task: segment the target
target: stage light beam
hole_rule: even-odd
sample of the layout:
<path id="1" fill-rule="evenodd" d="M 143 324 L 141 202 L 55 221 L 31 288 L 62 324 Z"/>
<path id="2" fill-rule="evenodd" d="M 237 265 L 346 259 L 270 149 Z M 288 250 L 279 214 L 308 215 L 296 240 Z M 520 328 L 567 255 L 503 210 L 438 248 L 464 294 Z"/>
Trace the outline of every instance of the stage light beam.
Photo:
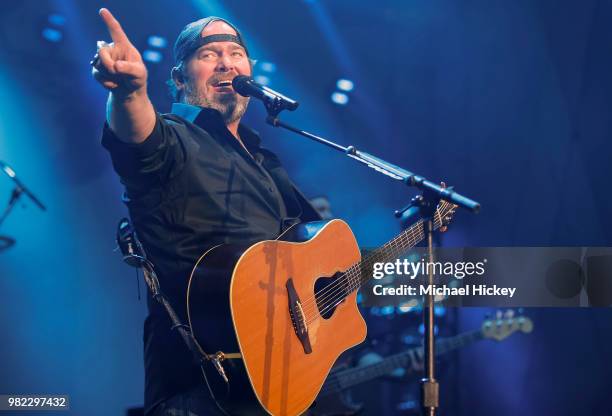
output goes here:
<path id="1" fill-rule="evenodd" d="M 51 28 L 47 27 L 42 30 L 42 34 L 43 38 L 50 42 L 58 43 L 59 42 L 63 39 L 63 34 L 61 31 Z"/>
<path id="2" fill-rule="evenodd" d="M 338 89 L 342 91 L 349 92 L 353 90 L 354 89 L 354 85 L 353 81 L 346 79 L 339 79 L 336 84 Z"/>
<path id="3" fill-rule="evenodd" d="M 66 22 L 66 17 L 58 13 L 53 13 L 48 16 L 48 22 L 53 25 L 58 26 L 64 26 Z"/>
<path id="4" fill-rule="evenodd" d="M 154 35 L 152 35 L 148 37 L 148 44 L 150 47 L 162 49 L 166 47 L 167 45 L 167 41 L 165 37 Z"/>
<path id="5" fill-rule="evenodd" d="M 158 63 L 162 60 L 163 56 L 159 51 L 151 50 L 149 49 L 144 51 L 142 55 L 144 60 L 153 63 Z"/>
<path id="6" fill-rule="evenodd" d="M 254 77 L 254 79 L 256 82 L 265 86 L 269 86 L 270 84 L 270 78 L 264 75 L 258 75 Z"/>
<path id="7" fill-rule="evenodd" d="M 262 61 L 264 62 L 259 62 L 258 67 L 264 72 L 272 73 L 276 71 L 276 66 L 274 63 L 270 62 Z"/>
<path id="8" fill-rule="evenodd" d="M 346 94 L 339 92 L 335 92 L 331 95 L 331 100 L 336 104 L 341 105 L 345 105 L 349 102 L 349 98 Z"/>

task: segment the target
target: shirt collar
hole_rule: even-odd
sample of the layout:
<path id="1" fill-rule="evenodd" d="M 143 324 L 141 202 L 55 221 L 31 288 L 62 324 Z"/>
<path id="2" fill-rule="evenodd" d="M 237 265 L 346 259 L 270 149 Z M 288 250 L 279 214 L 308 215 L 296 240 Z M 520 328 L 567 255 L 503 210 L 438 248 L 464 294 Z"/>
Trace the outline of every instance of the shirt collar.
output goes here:
<path id="1" fill-rule="evenodd" d="M 176 115 L 207 130 L 211 128 L 218 130 L 227 129 L 218 110 L 181 103 L 173 103 L 171 112 Z M 259 148 L 261 140 L 258 132 L 240 123 L 238 129 L 239 134 L 246 147 L 250 150 Z"/>

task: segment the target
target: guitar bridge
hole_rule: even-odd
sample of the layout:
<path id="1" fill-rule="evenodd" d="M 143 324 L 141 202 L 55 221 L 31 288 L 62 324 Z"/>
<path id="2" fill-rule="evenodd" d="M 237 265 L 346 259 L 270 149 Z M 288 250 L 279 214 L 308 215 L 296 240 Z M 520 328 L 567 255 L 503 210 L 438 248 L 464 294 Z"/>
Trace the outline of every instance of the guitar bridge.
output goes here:
<path id="1" fill-rule="evenodd" d="M 313 353 L 308 334 L 308 328 L 305 315 L 301 303 L 294 286 L 291 278 L 289 278 L 286 284 L 286 287 L 288 292 L 289 308 L 289 312 L 293 326 L 295 332 L 303 347 L 306 354 Z"/>

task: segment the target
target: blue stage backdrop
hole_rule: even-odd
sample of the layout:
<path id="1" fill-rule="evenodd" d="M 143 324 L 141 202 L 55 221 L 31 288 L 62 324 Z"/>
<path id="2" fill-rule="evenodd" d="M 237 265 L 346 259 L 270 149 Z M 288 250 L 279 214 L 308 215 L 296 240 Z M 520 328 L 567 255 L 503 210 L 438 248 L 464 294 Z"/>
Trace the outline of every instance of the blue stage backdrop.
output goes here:
<path id="1" fill-rule="evenodd" d="M 284 120 L 347 145 L 351 144 L 436 181 L 444 181 L 483 204 L 479 216 L 459 211 L 442 243 L 453 246 L 612 245 L 612 198 L 608 190 L 612 169 L 612 2 L 605 0 L 559 1 L 503 0 L 375 1 L 320 0 L 260 1 L 127 1 L 27 0 L 0 4 L 0 155 L 49 208 L 44 213 L 24 196 L 0 228 L 0 235 L 13 237 L 17 244 L 0 252 L 0 393 L 50 393 L 71 395 L 73 415 L 120 415 L 129 407 L 143 404 L 142 322 L 146 313 L 145 288 L 115 250 L 114 236 L 118 219 L 127 213 L 120 200 L 122 188 L 100 143 L 107 93 L 91 78 L 89 65 L 97 40 L 110 40 L 96 10 L 107 6 L 119 20 L 132 41 L 148 58 L 150 94 L 158 111 L 167 112 L 171 104 L 164 85 L 172 66 L 172 43 L 184 24 L 209 14 L 228 18 L 241 28 L 255 59 L 257 79 L 301 101 L 297 111 L 283 115 Z M 530 337 L 516 337 L 501 345 L 483 343 L 460 352 L 442 398 L 448 415 L 610 415 L 609 382 L 612 372 L 612 315 L 609 310 L 530 310 L 537 329 Z M 246 120 L 264 136 L 264 145 L 277 152 L 293 178 L 309 196 L 327 195 L 335 215 L 348 221 L 363 246 L 381 245 L 400 230 L 392 212 L 406 203 L 416 192 L 375 173 L 333 151 L 264 124 L 262 103 L 252 100 Z M 459 310 L 458 331 L 479 326 L 483 310 Z M 8 199 L 14 184 L 0 174 L 0 210 Z"/>

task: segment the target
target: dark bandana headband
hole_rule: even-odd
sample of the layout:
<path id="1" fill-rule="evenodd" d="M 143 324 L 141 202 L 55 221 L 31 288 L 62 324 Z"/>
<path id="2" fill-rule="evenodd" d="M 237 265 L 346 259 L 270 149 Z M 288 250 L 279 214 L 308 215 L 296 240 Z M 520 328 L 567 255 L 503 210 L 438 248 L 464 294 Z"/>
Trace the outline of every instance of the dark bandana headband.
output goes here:
<path id="1" fill-rule="evenodd" d="M 189 48 L 183 55 L 181 58 L 181 60 L 185 59 L 195 52 L 199 48 L 207 44 L 215 42 L 232 42 L 237 44 L 244 48 L 248 57 L 249 53 L 246 47 L 240 38 L 237 36 L 229 34 L 216 34 L 203 37 L 200 37 L 192 42 Z"/>

